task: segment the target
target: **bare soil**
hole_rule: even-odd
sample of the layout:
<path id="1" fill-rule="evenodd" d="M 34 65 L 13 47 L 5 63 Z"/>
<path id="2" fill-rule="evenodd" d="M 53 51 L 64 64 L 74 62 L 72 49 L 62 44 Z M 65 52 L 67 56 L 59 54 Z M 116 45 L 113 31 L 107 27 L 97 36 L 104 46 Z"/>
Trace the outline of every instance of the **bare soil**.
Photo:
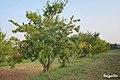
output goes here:
<path id="1" fill-rule="evenodd" d="M 35 76 L 39 73 L 40 73 L 44 72 L 41 70 L 43 70 L 42 65 L 38 63 L 38 64 L 33 63 L 29 64 L 25 63 L 22 63 L 15 66 L 15 68 L 11 69 L 9 68 L 11 67 L 6 66 L 4 67 L 0 67 L 0 80 L 29 80 L 29 78 Z M 52 64 L 51 67 L 51 69 L 59 66 L 59 64 Z"/>
<path id="2" fill-rule="evenodd" d="M 0 80 L 26 80 L 26 79 L 35 75 L 39 72 L 42 71 L 41 67 L 42 69 L 41 65 L 37 64 L 33 64 L 35 65 L 30 65 L 16 66 L 15 68 L 11 69 L 8 67 L 4 67 L 0 68 Z"/>

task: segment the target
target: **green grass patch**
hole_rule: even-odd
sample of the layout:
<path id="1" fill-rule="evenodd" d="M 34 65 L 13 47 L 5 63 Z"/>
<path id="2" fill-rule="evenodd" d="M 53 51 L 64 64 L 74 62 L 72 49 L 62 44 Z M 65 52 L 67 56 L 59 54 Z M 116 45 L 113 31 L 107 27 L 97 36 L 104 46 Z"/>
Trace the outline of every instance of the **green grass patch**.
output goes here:
<path id="1" fill-rule="evenodd" d="M 30 79 L 31 80 L 59 80 L 66 76 L 71 74 L 72 73 L 76 71 L 76 69 L 80 69 L 81 72 L 82 70 L 83 65 L 79 65 L 78 63 L 73 63 L 75 64 L 69 64 L 64 67 L 65 68 L 58 67 L 49 71 L 48 73 L 42 73 Z"/>
<path id="2" fill-rule="evenodd" d="M 71 75 L 75 77 L 72 77 L 76 80 L 76 79 L 76 76 L 80 76 L 78 77 L 77 78 L 80 78 L 78 79 L 77 80 L 79 80 L 82 76 L 82 73 L 84 73 L 84 69 L 85 65 L 86 65 L 95 60 L 99 58 L 100 58 L 101 54 L 97 54 L 99 55 L 95 55 L 90 57 L 83 58 L 76 60 L 73 62 L 68 64 L 64 67 L 58 67 L 53 69 L 46 73 L 41 73 L 34 77 L 29 80 L 62 80 L 60 79 L 64 80 L 62 79 L 65 78 L 67 76 L 71 77 L 69 76 Z"/>
<path id="3" fill-rule="evenodd" d="M 9 65 L 5 62 L 1 62 L 3 63 L 0 63 L 0 67 L 4 67 Z"/>
<path id="4" fill-rule="evenodd" d="M 100 76 L 98 76 L 98 78 L 100 77 L 101 79 L 103 79 L 103 76 L 101 75 L 100 74 L 103 74 L 102 71 L 103 70 L 103 73 L 105 71 L 108 72 L 108 70 L 106 69 L 104 69 L 110 67 L 110 66 L 106 66 L 107 65 L 107 63 L 109 64 L 109 62 L 106 62 L 104 65 L 102 69 L 99 66 L 103 66 L 99 64 L 102 64 L 101 62 L 104 62 L 104 61 L 110 61 L 111 60 L 115 61 L 115 59 L 116 59 L 116 62 L 118 59 L 115 58 L 118 58 L 118 56 L 117 55 L 119 55 L 120 56 L 119 52 L 120 53 L 120 50 L 112 50 L 104 53 L 101 53 L 90 57 L 86 57 L 86 58 L 81 58 L 82 59 L 74 60 L 75 61 L 66 65 L 65 67 L 62 68 L 60 67 L 55 68 L 49 71 L 48 73 L 40 73 L 34 77 L 30 78 L 30 80 L 89 80 L 89 77 L 91 78 L 91 80 L 92 80 L 92 77 L 90 77 L 92 72 L 93 73 L 93 75 L 95 78 L 93 78 L 94 80 L 97 79 L 95 75 L 100 75 Z M 92 69 L 94 70 L 94 67 L 96 67 L 96 69 L 95 69 L 96 71 L 94 72 L 94 71 L 87 72 L 87 70 L 89 71 L 90 70 Z M 99 71 L 98 70 L 101 69 L 101 71 L 100 71 L 101 73 L 99 74 Z M 91 63 L 94 63 L 95 65 L 94 65 L 93 64 L 91 65 Z M 86 74 L 87 74 L 87 76 L 89 76 L 89 77 L 86 77 Z M 92 67 L 89 69 L 89 67 Z M 99 69 L 97 69 L 98 67 Z M 88 69 L 85 68 L 88 68 Z M 99 65 L 97 66 L 97 65 Z M 106 67 L 104 68 L 104 67 Z M 111 69 L 110 69 L 111 70 Z M 98 72 L 97 72 L 98 71 Z M 90 73 L 90 74 L 89 74 Z"/>

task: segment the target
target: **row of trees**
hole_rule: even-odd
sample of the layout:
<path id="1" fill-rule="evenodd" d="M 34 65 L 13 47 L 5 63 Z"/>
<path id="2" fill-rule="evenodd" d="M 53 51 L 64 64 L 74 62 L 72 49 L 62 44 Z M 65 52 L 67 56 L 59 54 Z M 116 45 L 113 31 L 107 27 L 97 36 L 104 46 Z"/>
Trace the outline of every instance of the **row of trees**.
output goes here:
<path id="1" fill-rule="evenodd" d="M 76 44 L 77 48 L 77 50 L 79 50 L 77 55 L 78 57 L 83 57 L 93 55 L 106 51 L 110 49 L 110 44 L 105 41 L 106 40 L 101 40 L 99 36 L 99 33 L 95 33 L 93 34 L 89 32 L 85 33 L 80 33 L 77 35 L 72 36 L 70 39 Z M 79 56 L 78 55 L 79 53 Z"/>
<path id="2" fill-rule="evenodd" d="M 25 40 L 20 41 L 20 40 L 14 37 L 11 37 L 9 41 L 7 41 L 6 46 L 10 45 L 10 50 L 12 50 L 12 51 L 9 51 L 9 49 L 4 50 L 8 52 L 1 52 L 3 55 L 0 55 L 0 59 L 2 59 L 2 57 L 4 57 L 4 54 L 8 56 L 6 57 L 9 57 L 8 61 L 11 66 L 14 67 L 15 64 L 21 62 L 25 59 L 30 59 L 33 63 L 33 61 L 38 60 L 42 65 L 45 73 L 46 72 L 49 70 L 51 64 L 54 60 L 56 57 L 60 62 L 62 67 L 64 67 L 67 62 L 69 62 L 69 58 L 73 56 L 76 58 L 84 57 L 97 54 L 98 53 L 105 51 L 109 49 L 109 43 L 99 38 L 99 33 L 95 33 L 93 34 L 88 32 L 86 33 L 82 33 L 78 30 L 80 30 L 80 26 L 75 25 L 76 23 L 80 21 L 80 19 L 74 19 L 74 16 L 72 16 L 69 20 L 64 18 L 63 16 L 61 19 L 60 15 L 64 9 L 64 8 L 68 1 L 67 0 L 61 1 L 63 0 L 58 0 L 52 3 L 51 4 L 48 0 L 43 10 L 43 14 L 41 14 L 38 12 L 27 12 L 26 15 L 27 19 L 29 20 L 28 23 L 18 24 L 19 23 L 12 21 L 14 20 L 9 20 L 9 22 L 13 23 L 13 24 L 18 27 L 12 32 L 15 33 L 20 32 L 25 34 Z M 11 53 L 9 52 L 13 52 L 12 53 L 12 56 L 7 55 Z M 73 31 L 74 32 L 78 33 L 75 35 L 73 35 Z M 1 42 L 4 42 L 4 36 L 3 39 Z M 72 34 L 73 36 L 69 36 Z M 2 37 L 1 34 L 0 37 Z M 9 42 L 10 44 L 7 43 Z"/>

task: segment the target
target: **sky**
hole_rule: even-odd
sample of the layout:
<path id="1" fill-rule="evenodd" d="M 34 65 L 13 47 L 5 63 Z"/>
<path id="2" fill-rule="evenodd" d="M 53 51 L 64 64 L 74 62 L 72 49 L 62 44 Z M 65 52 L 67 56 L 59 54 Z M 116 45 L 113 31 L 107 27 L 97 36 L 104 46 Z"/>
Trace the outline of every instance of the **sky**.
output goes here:
<path id="1" fill-rule="evenodd" d="M 68 0 L 68 2 L 62 14 L 62 16 L 63 16 L 68 19 L 73 15 L 76 16 L 74 17 L 81 20 L 79 24 L 81 26 L 80 29 L 81 32 L 86 32 L 88 31 L 93 33 L 96 32 L 100 33 L 100 38 L 107 41 L 111 43 L 119 43 L 120 45 L 120 19 L 120 0 Z M 16 26 L 7 21 L 9 20 L 13 20 L 19 23 L 20 24 L 22 24 L 22 22 L 27 22 L 26 13 L 26 11 L 31 11 L 35 12 L 38 11 L 42 14 L 43 5 L 44 7 L 47 0 L 1 0 L 0 3 L 0 27 L 3 32 L 7 34 L 6 35 L 7 39 L 11 37 L 12 36 L 16 36 L 21 39 L 25 39 L 24 38 L 23 34 L 19 33 L 18 34 L 14 34 L 13 35 L 12 30 L 16 29 Z M 50 0 L 51 2 L 55 0 Z"/>

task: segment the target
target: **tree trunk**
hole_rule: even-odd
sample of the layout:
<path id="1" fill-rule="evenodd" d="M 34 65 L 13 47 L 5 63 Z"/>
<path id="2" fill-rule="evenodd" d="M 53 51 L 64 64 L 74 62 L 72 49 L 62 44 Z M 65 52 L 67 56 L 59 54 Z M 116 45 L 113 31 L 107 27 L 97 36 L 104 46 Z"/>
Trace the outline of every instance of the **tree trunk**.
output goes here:
<path id="1" fill-rule="evenodd" d="M 51 60 L 51 53 L 48 58 L 48 63 L 47 64 L 43 64 L 43 70 L 44 72 L 48 72 L 50 68 Z"/>
<path id="2" fill-rule="evenodd" d="M 65 59 L 62 59 L 62 62 L 61 67 L 65 67 Z"/>

